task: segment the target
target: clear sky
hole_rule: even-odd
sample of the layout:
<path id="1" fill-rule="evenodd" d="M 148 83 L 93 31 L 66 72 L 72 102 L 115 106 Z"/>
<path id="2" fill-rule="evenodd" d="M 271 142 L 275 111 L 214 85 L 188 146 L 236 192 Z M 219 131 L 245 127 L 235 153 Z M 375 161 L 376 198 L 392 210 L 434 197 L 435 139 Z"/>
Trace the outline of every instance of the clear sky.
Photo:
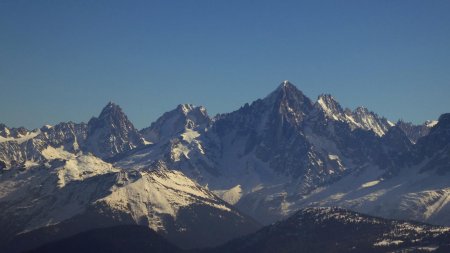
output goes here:
<path id="1" fill-rule="evenodd" d="M 314 101 L 320 93 L 330 93 L 345 107 L 353 108 L 362 105 L 394 121 L 400 118 L 417 123 L 436 118 L 442 113 L 450 111 L 450 0 L 372 0 L 306 1 L 184 0 L 176 1 L 52 0 L 0 0 L 0 121 L 10 126 L 25 126 L 29 128 L 66 121 L 85 122 L 95 115 L 111 100 L 120 105 L 138 128 L 147 126 L 164 112 L 175 108 L 178 103 L 189 103 L 205 106 L 211 115 L 235 110 L 245 103 L 265 96 L 277 87 L 283 80 L 288 79 Z"/>

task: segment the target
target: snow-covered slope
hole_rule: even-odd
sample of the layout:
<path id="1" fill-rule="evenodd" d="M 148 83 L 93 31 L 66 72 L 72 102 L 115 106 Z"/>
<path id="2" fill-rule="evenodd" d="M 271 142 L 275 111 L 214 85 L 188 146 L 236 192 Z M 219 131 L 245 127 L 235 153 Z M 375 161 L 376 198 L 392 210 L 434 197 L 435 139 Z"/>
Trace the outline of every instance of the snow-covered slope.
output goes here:
<path id="1" fill-rule="evenodd" d="M 25 131 L 22 135 L 20 132 L 15 135 L 11 135 L 10 133 L 11 133 L 9 129 L 5 127 L 3 131 L 1 132 L 5 134 L 0 135 L 0 143 L 3 142 L 16 142 L 19 144 L 20 144 L 37 136 L 38 134 L 39 136 L 40 131 L 41 130 L 37 129 L 33 131 L 29 131 L 25 130 Z"/>
<path id="2" fill-rule="evenodd" d="M 387 178 L 383 177 L 384 171 L 374 168 L 367 168 L 349 175 L 345 178 L 331 185 L 319 188 L 307 195 L 302 197 L 302 200 L 292 205 L 293 209 L 309 206 L 339 206 L 361 212 L 388 218 L 417 220 L 437 224 L 450 225 L 450 221 L 448 215 L 448 211 L 450 210 L 449 199 L 450 188 L 448 176 L 440 176 L 433 172 L 428 172 L 420 173 L 420 167 L 413 167 L 403 171 L 395 177 Z"/>
<path id="3" fill-rule="evenodd" d="M 233 237 L 253 231 L 258 227 L 257 223 L 241 214 L 232 207 L 206 189 L 198 185 L 179 172 L 169 169 L 162 163 L 157 163 L 140 170 L 123 170 L 101 160 L 92 155 L 73 155 L 69 154 L 63 159 L 55 159 L 47 163 L 30 168 L 25 171 L 8 171 L 0 176 L 0 223 L 3 245 L 19 234 L 39 234 L 38 230 L 53 226 L 60 227 L 58 236 L 72 234 L 89 229 L 104 226 L 105 224 L 98 224 L 96 220 L 109 220 L 108 224 L 134 224 L 145 225 L 164 235 L 170 240 L 183 247 L 192 247 L 216 245 Z M 202 234 L 203 238 L 195 238 L 194 234 Z M 57 152 L 53 150 L 48 152 L 55 156 Z M 54 239 L 51 235 L 42 241 Z M 67 227 L 67 223 L 77 223 Z M 211 228 L 212 223 L 216 226 Z"/>
<path id="4" fill-rule="evenodd" d="M 59 223 L 64 220 L 72 217 L 84 211 L 88 205 L 101 195 L 103 190 L 111 186 L 112 173 L 119 171 L 110 165 L 93 156 L 72 156 L 65 160 L 56 159 L 44 164 L 35 166 L 23 171 L 18 171 L 14 170 L 3 173 L 0 179 L 0 193 L 1 219 L 3 234 L 11 236 L 15 234 L 32 230 L 41 227 Z M 98 180 L 103 174 L 104 180 L 100 181 Z"/>

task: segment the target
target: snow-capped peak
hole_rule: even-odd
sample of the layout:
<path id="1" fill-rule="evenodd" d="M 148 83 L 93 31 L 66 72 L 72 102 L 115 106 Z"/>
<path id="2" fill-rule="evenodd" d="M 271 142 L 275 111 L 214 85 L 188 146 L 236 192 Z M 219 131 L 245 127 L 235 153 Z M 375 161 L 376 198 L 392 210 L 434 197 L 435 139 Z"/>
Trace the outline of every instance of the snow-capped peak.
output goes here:
<path id="1" fill-rule="evenodd" d="M 175 110 L 176 110 L 187 116 L 189 115 L 198 114 L 205 116 L 207 116 L 207 111 L 205 107 L 203 106 L 196 106 L 192 104 L 179 104 Z"/>
<path id="2" fill-rule="evenodd" d="M 181 134 L 188 129 L 197 131 L 197 130 L 201 131 L 205 129 L 211 121 L 211 120 L 207 113 L 206 109 L 202 106 L 195 106 L 191 104 L 179 104 L 177 108 L 164 114 L 154 122 L 152 123 L 150 127 L 140 130 L 146 140 L 155 143 L 162 140 L 166 140 L 172 138 Z"/>
<path id="3" fill-rule="evenodd" d="M 431 128 L 435 126 L 438 122 L 439 121 L 433 120 L 428 120 L 425 122 L 425 126 L 429 128 Z"/>
<path id="4" fill-rule="evenodd" d="M 181 104 L 179 105 L 178 105 L 177 109 L 178 109 L 186 115 L 187 114 L 195 107 L 191 104 Z"/>
<path id="5" fill-rule="evenodd" d="M 281 91 L 285 93 L 288 92 L 301 92 L 296 86 L 287 80 L 284 80 L 278 87 L 274 92 Z"/>

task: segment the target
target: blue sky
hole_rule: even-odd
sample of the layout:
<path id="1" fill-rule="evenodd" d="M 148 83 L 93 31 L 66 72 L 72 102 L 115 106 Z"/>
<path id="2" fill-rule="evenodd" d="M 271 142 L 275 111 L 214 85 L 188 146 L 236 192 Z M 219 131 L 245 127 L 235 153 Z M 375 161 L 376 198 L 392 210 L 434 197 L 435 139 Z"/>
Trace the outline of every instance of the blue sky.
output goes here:
<path id="1" fill-rule="evenodd" d="M 9 125 L 33 128 L 65 121 L 87 121 L 92 116 L 97 115 L 110 99 L 120 105 L 138 128 L 147 126 L 164 112 L 172 109 L 182 102 L 205 106 L 211 115 L 235 110 L 245 103 L 265 96 L 277 87 L 283 80 L 288 79 L 313 100 L 321 93 L 331 93 L 343 106 L 352 108 L 362 105 L 394 121 L 400 118 L 418 123 L 450 111 L 450 0 L 405 0 L 283 1 L 210 1 L 197 0 L 163 1 L 104 1 L 70 0 L 62 1 L 0 0 L 0 121 Z"/>

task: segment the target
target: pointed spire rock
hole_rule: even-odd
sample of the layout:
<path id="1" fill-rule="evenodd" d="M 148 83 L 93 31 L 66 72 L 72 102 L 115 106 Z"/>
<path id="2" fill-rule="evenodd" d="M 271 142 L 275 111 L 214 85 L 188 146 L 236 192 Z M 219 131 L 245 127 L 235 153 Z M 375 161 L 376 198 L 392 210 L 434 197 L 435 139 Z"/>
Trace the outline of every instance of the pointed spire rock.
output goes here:
<path id="1" fill-rule="evenodd" d="M 275 91 L 295 91 L 300 92 L 302 91 L 298 90 L 296 86 L 287 80 L 284 80 L 278 87 Z"/>
<path id="2" fill-rule="evenodd" d="M 329 94 L 323 94 L 319 95 L 316 103 L 315 106 L 317 108 L 325 114 L 325 116 L 334 120 L 338 120 L 345 121 L 345 116 L 346 112 L 345 111 L 337 101 L 334 97 Z"/>
<path id="3" fill-rule="evenodd" d="M 88 122 L 87 141 L 86 151 L 88 151 L 102 158 L 109 158 L 119 153 L 133 149 L 136 147 L 143 145 L 143 140 L 139 133 L 119 106 L 113 102 L 109 102 L 102 110 L 98 118 L 94 117 Z"/>
<path id="4" fill-rule="evenodd" d="M 343 112 L 344 110 L 337 100 L 331 95 L 329 94 L 322 94 L 318 96 L 317 103 L 318 104 L 322 107 L 325 108 L 334 109 L 334 111 L 336 111 Z"/>
<path id="5" fill-rule="evenodd" d="M 285 80 L 280 84 L 276 90 L 271 93 L 263 100 L 267 105 L 272 106 L 275 110 L 284 115 L 290 115 L 294 117 L 296 122 L 298 123 L 302 121 L 303 115 L 307 114 L 313 107 L 313 104 L 310 99 L 303 94 L 296 86 L 287 80 Z"/>
<path id="6" fill-rule="evenodd" d="M 126 117 L 126 116 L 123 112 L 120 106 L 110 101 L 102 110 L 98 118 L 103 118 L 110 115 L 111 116 Z"/>
<path id="7" fill-rule="evenodd" d="M 277 88 L 266 97 L 266 99 L 270 98 L 283 96 L 284 97 L 289 97 L 287 96 L 293 97 L 291 96 L 298 97 L 306 97 L 303 93 L 303 92 L 299 90 L 296 86 L 287 80 L 286 80 L 279 84 Z"/>

